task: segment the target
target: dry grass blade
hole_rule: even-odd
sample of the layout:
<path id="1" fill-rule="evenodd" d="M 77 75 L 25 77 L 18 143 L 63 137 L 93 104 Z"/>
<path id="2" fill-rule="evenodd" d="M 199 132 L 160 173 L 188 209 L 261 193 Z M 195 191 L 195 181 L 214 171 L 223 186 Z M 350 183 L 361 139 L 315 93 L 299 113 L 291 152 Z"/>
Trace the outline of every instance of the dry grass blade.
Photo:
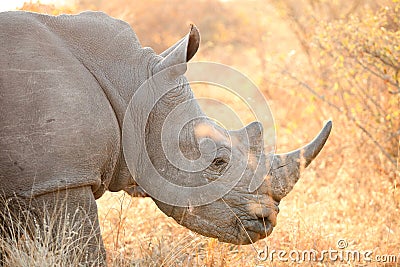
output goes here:
<path id="1" fill-rule="evenodd" d="M 16 198 L 7 198 L 1 197 L 0 201 L 1 213 L 1 222 L 0 255 L 2 255 L 2 263 L 6 266 L 78 266 L 86 261 L 88 248 L 87 238 L 87 234 L 83 234 L 80 214 L 85 211 L 78 210 L 73 214 L 61 212 L 64 208 L 66 211 L 66 205 L 61 201 L 56 205 L 59 207 L 58 212 L 50 212 L 46 210 L 41 211 L 42 216 L 39 220 L 25 205 Z"/>

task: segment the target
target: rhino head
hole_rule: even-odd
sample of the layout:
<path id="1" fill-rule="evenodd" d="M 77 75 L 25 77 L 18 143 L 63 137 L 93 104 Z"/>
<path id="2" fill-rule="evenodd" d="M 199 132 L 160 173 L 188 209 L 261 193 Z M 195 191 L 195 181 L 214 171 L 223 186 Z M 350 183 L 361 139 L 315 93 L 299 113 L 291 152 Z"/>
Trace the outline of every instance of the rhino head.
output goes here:
<path id="1" fill-rule="evenodd" d="M 200 37 L 197 28 L 192 26 L 190 33 L 171 47 L 156 57 L 150 68 L 151 75 L 160 75 L 145 92 L 144 97 L 137 101 L 132 113 L 133 125 L 143 124 L 143 119 L 134 121 L 147 105 L 146 100 L 153 95 L 161 92 L 163 96 L 159 99 L 145 119 L 143 135 L 135 138 L 142 141 L 143 146 L 138 148 L 124 147 L 125 159 L 133 176 L 142 188 L 151 196 L 162 211 L 173 218 L 180 224 L 202 235 L 217 238 L 221 241 L 236 244 L 248 244 L 268 236 L 276 225 L 280 202 L 292 189 L 299 178 L 303 168 L 307 167 L 318 154 L 328 138 L 331 128 L 331 122 L 327 123 L 317 137 L 307 145 L 297 150 L 284 154 L 267 155 L 264 151 L 263 130 L 261 123 L 254 122 L 239 130 L 229 131 L 218 125 L 204 114 L 196 101 L 184 75 L 186 71 L 186 64 L 194 55 L 198 49 Z M 225 193 L 218 198 L 198 205 L 193 204 L 195 192 L 189 194 L 186 188 L 198 188 L 219 180 L 223 180 L 195 197 L 200 198 L 212 191 Z M 184 187 L 186 191 L 164 187 L 153 179 L 157 175 L 174 184 Z M 256 188 L 251 189 L 250 184 L 254 180 L 261 181 Z M 171 199 L 180 199 L 180 203 L 164 201 L 166 195 Z M 148 157 L 149 161 L 143 160 L 144 156 Z M 143 150 L 147 153 L 136 153 Z M 174 88 L 168 91 L 164 88 Z"/>

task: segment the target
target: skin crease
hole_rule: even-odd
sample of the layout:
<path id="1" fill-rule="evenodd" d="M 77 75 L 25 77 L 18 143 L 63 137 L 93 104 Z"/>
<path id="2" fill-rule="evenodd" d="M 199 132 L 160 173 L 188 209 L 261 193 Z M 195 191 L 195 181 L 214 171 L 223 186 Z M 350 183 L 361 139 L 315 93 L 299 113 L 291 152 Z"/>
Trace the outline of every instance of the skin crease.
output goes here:
<path id="1" fill-rule="evenodd" d="M 26 12 L 5 12 L 0 14 L 0 149 L 0 169 L 1 195 L 6 198 L 18 198 L 24 209 L 16 210 L 16 214 L 31 210 L 41 211 L 45 207 L 50 207 L 55 211 L 60 209 L 55 205 L 45 205 L 54 202 L 54 198 L 60 196 L 70 211 L 79 210 L 86 211 L 74 219 L 83 224 L 89 246 L 85 262 L 105 265 L 106 257 L 98 225 L 96 199 L 102 196 L 105 191 L 126 191 L 134 196 L 147 195 L 134 180 L 144 176 L 148 168 L 141 157 L 144 153 L 148 153 L 151 163 L 165 177 L 174 183 L 186 186 L 196 186 L 203 185 L 222 176 L 233 177 L 240 175 L 240 179 L 234 188 L 221 198 L 206 205 L 194 207 L 175 207 L 153 199 L 161 210 L 180 224 L 200 234 L 235 244 L 249 244 L 269 235 L 276 224 L 279 202 L 293 187 L 299 176 L 300 170 L 316 156 L 328 137 L 331 125 L 326 126 L 316 142 L 294 153 L 285 155 L 275 155 L 271 172 L 267 173 L 266 165 L 271 161 L 263 154 L 262 126 L 257 121 L 237 131 L 227 131 L 206 118 L 196 101 L 189 101 L 184 107 L 184 113 L 203 118 L 191 121 L 184 126 L 179 136 L 179 148 L 187 159 L 195 159 L 200 153 L 199 144 L 212 140 L 219 155 L 225 161 L 212 163 L 205 169 L 191 174 L 174 167 L 160 151 L 163 123 L 169 113 L 180 104 L 193 98 L 193 94 L 185 79 L 186 62 L 194 56 L 199 46 L 200 38 L 197 28 L 193 27 L 187 35 L 160 55 L 149 48 L 143 48 L 128 24 L 99 12 L 86 12 L 76 15 L 50 16 Z M 128 170 L 122 146 L 122 129 L 125 113 L 132 96 L 145 81 L 157 73 L 162 73 L 161 77 L 133 110 L 133 116 L 139 118 L 144 114 L 142 106 L 151 105 L 151 96 L 172 86 L 177 87 L 168 93 L 156 104 L 147 121 L 145 131 L 146 151 L 133 151 L 136 169 Z M 264 182 L 253 192 L 249 192 L 248 187 L 253 175 Z M 138 143 L 143 140 L 139 128 L 130 133 L 133 140 Z M 304 154 L 307 159 L 305 165 L 299 160 Z M 37 220 L 43 217 L 40 213 L 33 213 Z M 178 116 L 175 122 L 178 126 L 180 122 Z M 93 225 L 97 230 L 90 233 Z"/>

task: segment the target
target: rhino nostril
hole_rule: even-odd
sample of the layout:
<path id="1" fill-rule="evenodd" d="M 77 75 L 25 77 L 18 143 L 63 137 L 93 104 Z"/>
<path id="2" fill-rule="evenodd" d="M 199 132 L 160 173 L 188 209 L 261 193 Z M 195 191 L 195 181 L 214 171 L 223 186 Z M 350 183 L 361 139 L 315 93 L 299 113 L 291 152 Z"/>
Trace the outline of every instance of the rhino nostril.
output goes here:
<path id="1" fill-rule="evenodd" d="M 260 238 L 264 238 L 272 233 L 274 226 L 267 218 L 259 218 L 258 220 L 259 224 L 258 224 L 260 228 L 257 232 L 260 234 Z"/>
<path id="2" fill-rule="evenodd" d="M 268 222 L 270 223 L 272 227 L 275 227 L 277 223 L 277 212 L 271 212 L 271 211 L 267 213 L 259 214 L 257 216 L 259 221 L 263 221 Z"/>

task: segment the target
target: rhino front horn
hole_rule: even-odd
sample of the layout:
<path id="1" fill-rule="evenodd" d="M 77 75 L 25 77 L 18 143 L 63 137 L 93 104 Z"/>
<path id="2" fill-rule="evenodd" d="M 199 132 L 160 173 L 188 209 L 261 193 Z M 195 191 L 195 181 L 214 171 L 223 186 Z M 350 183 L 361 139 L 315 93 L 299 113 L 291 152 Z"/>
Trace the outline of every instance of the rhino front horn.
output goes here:
<path id="1" fill-rule="evenodd" d="M 270 175 L 272 196 L 279 201 L 291 191 L 298 180 L 302 169 L 308 166 L 321 150 L 330 134 L 332 126 L 332 122 L 328 121 L 315 139 L 305 146 L 301 148 L 291 152 L 283 154 L 276 154 L 274 157 Z"/>

